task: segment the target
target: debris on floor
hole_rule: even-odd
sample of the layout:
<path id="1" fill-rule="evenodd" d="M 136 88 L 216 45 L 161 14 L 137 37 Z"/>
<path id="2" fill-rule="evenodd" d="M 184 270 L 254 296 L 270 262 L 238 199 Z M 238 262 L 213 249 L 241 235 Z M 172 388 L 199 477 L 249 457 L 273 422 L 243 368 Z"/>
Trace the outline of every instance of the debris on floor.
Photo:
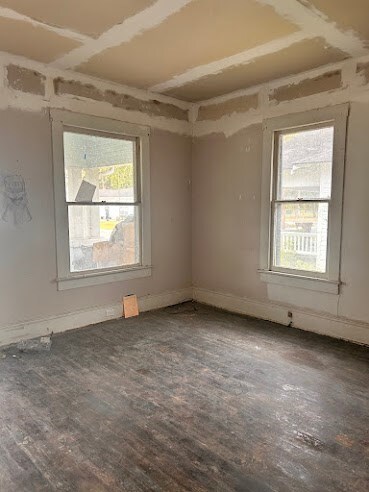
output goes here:
<path id="1" fill-rule="evenodd" d="M 347 448 L 351 448 L 353 446 L 354 442 L 354 440 L 344 434 L 339 434 L 341 435 L 337 435 L 335 439 L 337 443 Z"/>
<path id="2" fill-rule="evenodd" d="M 318 450 L 321 450 L 324 446 L 323 442 L 317 438 L 308 433 L 298 431 L 296 437 L 298 440 L 309 446 Z"/>
<path id="3" fill-rule="evenodd" d="M 37 339 L 22 340 L 17 344 L 17 348 L 22 352 L 35 351 L 50 351 L 52 342 L 51 339 L 51 335 L 49 336 L 43 336 Z"/>
<path id="4" fill-rule="evenodd" d="M 173 315 L 194 315 L 198 310 L 198 309 L 195 303 L 191 301 L 185 301 L 185 302 L 172 306 L 166 307 L 166 311 Z"/>

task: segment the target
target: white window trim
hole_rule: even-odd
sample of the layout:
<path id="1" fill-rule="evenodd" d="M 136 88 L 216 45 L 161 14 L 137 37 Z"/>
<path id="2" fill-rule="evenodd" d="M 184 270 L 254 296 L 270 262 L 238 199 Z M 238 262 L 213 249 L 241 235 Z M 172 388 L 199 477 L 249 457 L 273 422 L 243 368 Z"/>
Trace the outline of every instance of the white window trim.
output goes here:
<path id="1" fill-rule="evenodd" d="M 267 120 L 263 123 L 263 151 L 262 174 L 261 211 L 260 253 L 260 280 L 270 283 L 313 290 L 335 294 L 339 294 L 340 278 L 340 265 L 342 214 L 346 136 L 346 131 L 349 108 L 348 103 L 338 106 L 323 108 L 302 113 L 285 115 Z M 274 171 L 273 167 L 274 163 L 274 135 L 276 131 L 291 129 L 330 121 L 334 126 L 333 160 L 332 179 L 332 191 L 329 212 L 328 244 L 327 249 L 327 272 L 324 276 L 310 272 L 304 272 L 289 270 L 274 269 L 271 264 L 272 224 L 272 191 Z"/>
<path id="2" fill-rule="evenodd" d="M 51 110 L 50 115 L 52 127 L 55 213 L 57 258 L 57 280 L 58 290 L 64 290 L 138 278 L 151 276 L 151 244 L 150 201 L 150 154 L 149 141 L 150 131 L 149 127 L 121 122 L 115 120 L 59 110 Z M 108 134 L 136 137 L 140 138 L 140 161 L 141 211 L 142 215 L 141 224 L 141 264 L 124 268 L 115 268 L 84 272 L 70 273 L 68 208 L 66 200 L 65 187 L 64 153 L 63 148 L 63 127 L 73 127 L 80 129 L 102 132 Z"/>

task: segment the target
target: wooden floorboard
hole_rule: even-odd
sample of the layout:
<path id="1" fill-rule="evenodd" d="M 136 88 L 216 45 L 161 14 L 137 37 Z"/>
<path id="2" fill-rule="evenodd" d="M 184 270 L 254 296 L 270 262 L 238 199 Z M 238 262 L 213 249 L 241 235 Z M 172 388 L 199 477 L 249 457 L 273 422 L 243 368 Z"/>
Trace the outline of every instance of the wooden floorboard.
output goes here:
<path id="1" fill-rule="evenodd" d="M 270 323 L 227 313 L 193 303 L 186 304 L 142 314 L 137 318 L 112 321 L 54 336 L 51 351 L 22 353 L 14 346 L 1 350 L 0 358 L 0 492 L 45 491 L 148 491 L 349 492 L 368 492 L 369 436 L 368 432 L 369 394 L 369 349 Z"/>

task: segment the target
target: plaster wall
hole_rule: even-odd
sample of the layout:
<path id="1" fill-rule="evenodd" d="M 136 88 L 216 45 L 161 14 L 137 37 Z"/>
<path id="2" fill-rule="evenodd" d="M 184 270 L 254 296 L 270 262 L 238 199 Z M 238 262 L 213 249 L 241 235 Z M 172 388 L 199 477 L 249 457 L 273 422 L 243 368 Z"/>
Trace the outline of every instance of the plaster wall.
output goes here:
<path id="1" fill-rule="evenodd" d="M 258 275 L 259 258 L 262 128 L 259 123 L 243 129 L 227 138 L 223 133 L 216 133 L 195 139 L 193 147 L 192 177 L 193 181 L 193 242 L 193 287 L 269 303 L 278 303 L 358 321 L 369 322 L 369 305 L 367 301 L 369 288 L 369 258 L 368 254 L 369 226 L 367 215 L 369 208 L 369 195 L 367 189 L 369 170 L 366 157 L 369 153 L 369 104 L 364 102 L 352 103 L 348 125 L 346 170 L 343 212 L 341 274 L 342 283 L 340 295 L 325 294 L 304 289 L 290 288 L 262 283 Z"/>
<path id="2" fill-rule="evenodd" d="M 366 252 L 369 237 L 367 181 L 369 173 L 365 158 L 368 154 L 369 104 L 366 72 L 367 58 L 273 82 L 196 106 L 136 89 L 116 86 L 79 75 L 46 68 L 38 64 L 3 56 L 0 60 L 0 143 L 2 151 L 0 171 L 23 174 L 26 184 L 33 221 L 16 228 L 0 221 L 0 344 L 22 338 L 26 324 L 28 337 L 42 334 L 49 326 L 48 317 L 62 316 L 54 325 L 61 331 L 71 326 L 70 319 L 79 326 L 120 315 L 121 297 L 128 293 L 136 293 L 148 308 L 188 299 L 192 295 L 199 300 L 237 311 L 242 303 L 241 312 L 286 323 L 288 309 L 292 307 L 299 326 L 369 344 L 369 307 L 367 301 L 369 264 Z M 56 288 L 56 256 L 51 144 L 51 128 L 48 112 L 49 108 L 57 108 L 151 126 L 151 194 L 153 275 L 149 278 L 60 292 Z M 259 260 L 262 121 L 266 118 L 337 104 L 348 102 L 351 107 L 348 129 L 346 175 L 344 197 L 341 277 L 342 283 L 340 296 L 267 285 L 260 280 L 258 272 Z"/>
<path id="3" fill-rule="evenodd" d="M 191 194 L 189 186 L 191 167 L 191 138 L 153 128 L 150 143 L 151 170 L 152 258 L 153 270 L 152 277 L 58 292 L 56 282 L 56 256 L 51 139 L 51 128 L 48 111 L 32 112 L 9 109 L 0 111 L 0 129 L 1 171 L 22 174 L 26 184 L 32 221 L 20 226 L 14 226 L 0 220 L 0 293 L 0 327 L 27 321 L 41 319 L 95 307 L 119 303 L 123 295 L 134 293 L 141 297 L 191 287 Z"/>

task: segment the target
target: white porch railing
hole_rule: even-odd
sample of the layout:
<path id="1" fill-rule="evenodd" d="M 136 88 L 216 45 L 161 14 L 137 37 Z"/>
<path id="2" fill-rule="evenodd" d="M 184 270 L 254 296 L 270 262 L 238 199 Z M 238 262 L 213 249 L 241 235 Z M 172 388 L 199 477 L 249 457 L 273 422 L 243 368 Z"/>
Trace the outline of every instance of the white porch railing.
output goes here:
<path id="1" fill-rule="evenodd" d="M 282 244 L 282 250 L 289 252 L 293 252 L 298 254 L 307 255 L 317 255 L 317 233 L 291 232 L 282 232 L 281 242 Z"/>

